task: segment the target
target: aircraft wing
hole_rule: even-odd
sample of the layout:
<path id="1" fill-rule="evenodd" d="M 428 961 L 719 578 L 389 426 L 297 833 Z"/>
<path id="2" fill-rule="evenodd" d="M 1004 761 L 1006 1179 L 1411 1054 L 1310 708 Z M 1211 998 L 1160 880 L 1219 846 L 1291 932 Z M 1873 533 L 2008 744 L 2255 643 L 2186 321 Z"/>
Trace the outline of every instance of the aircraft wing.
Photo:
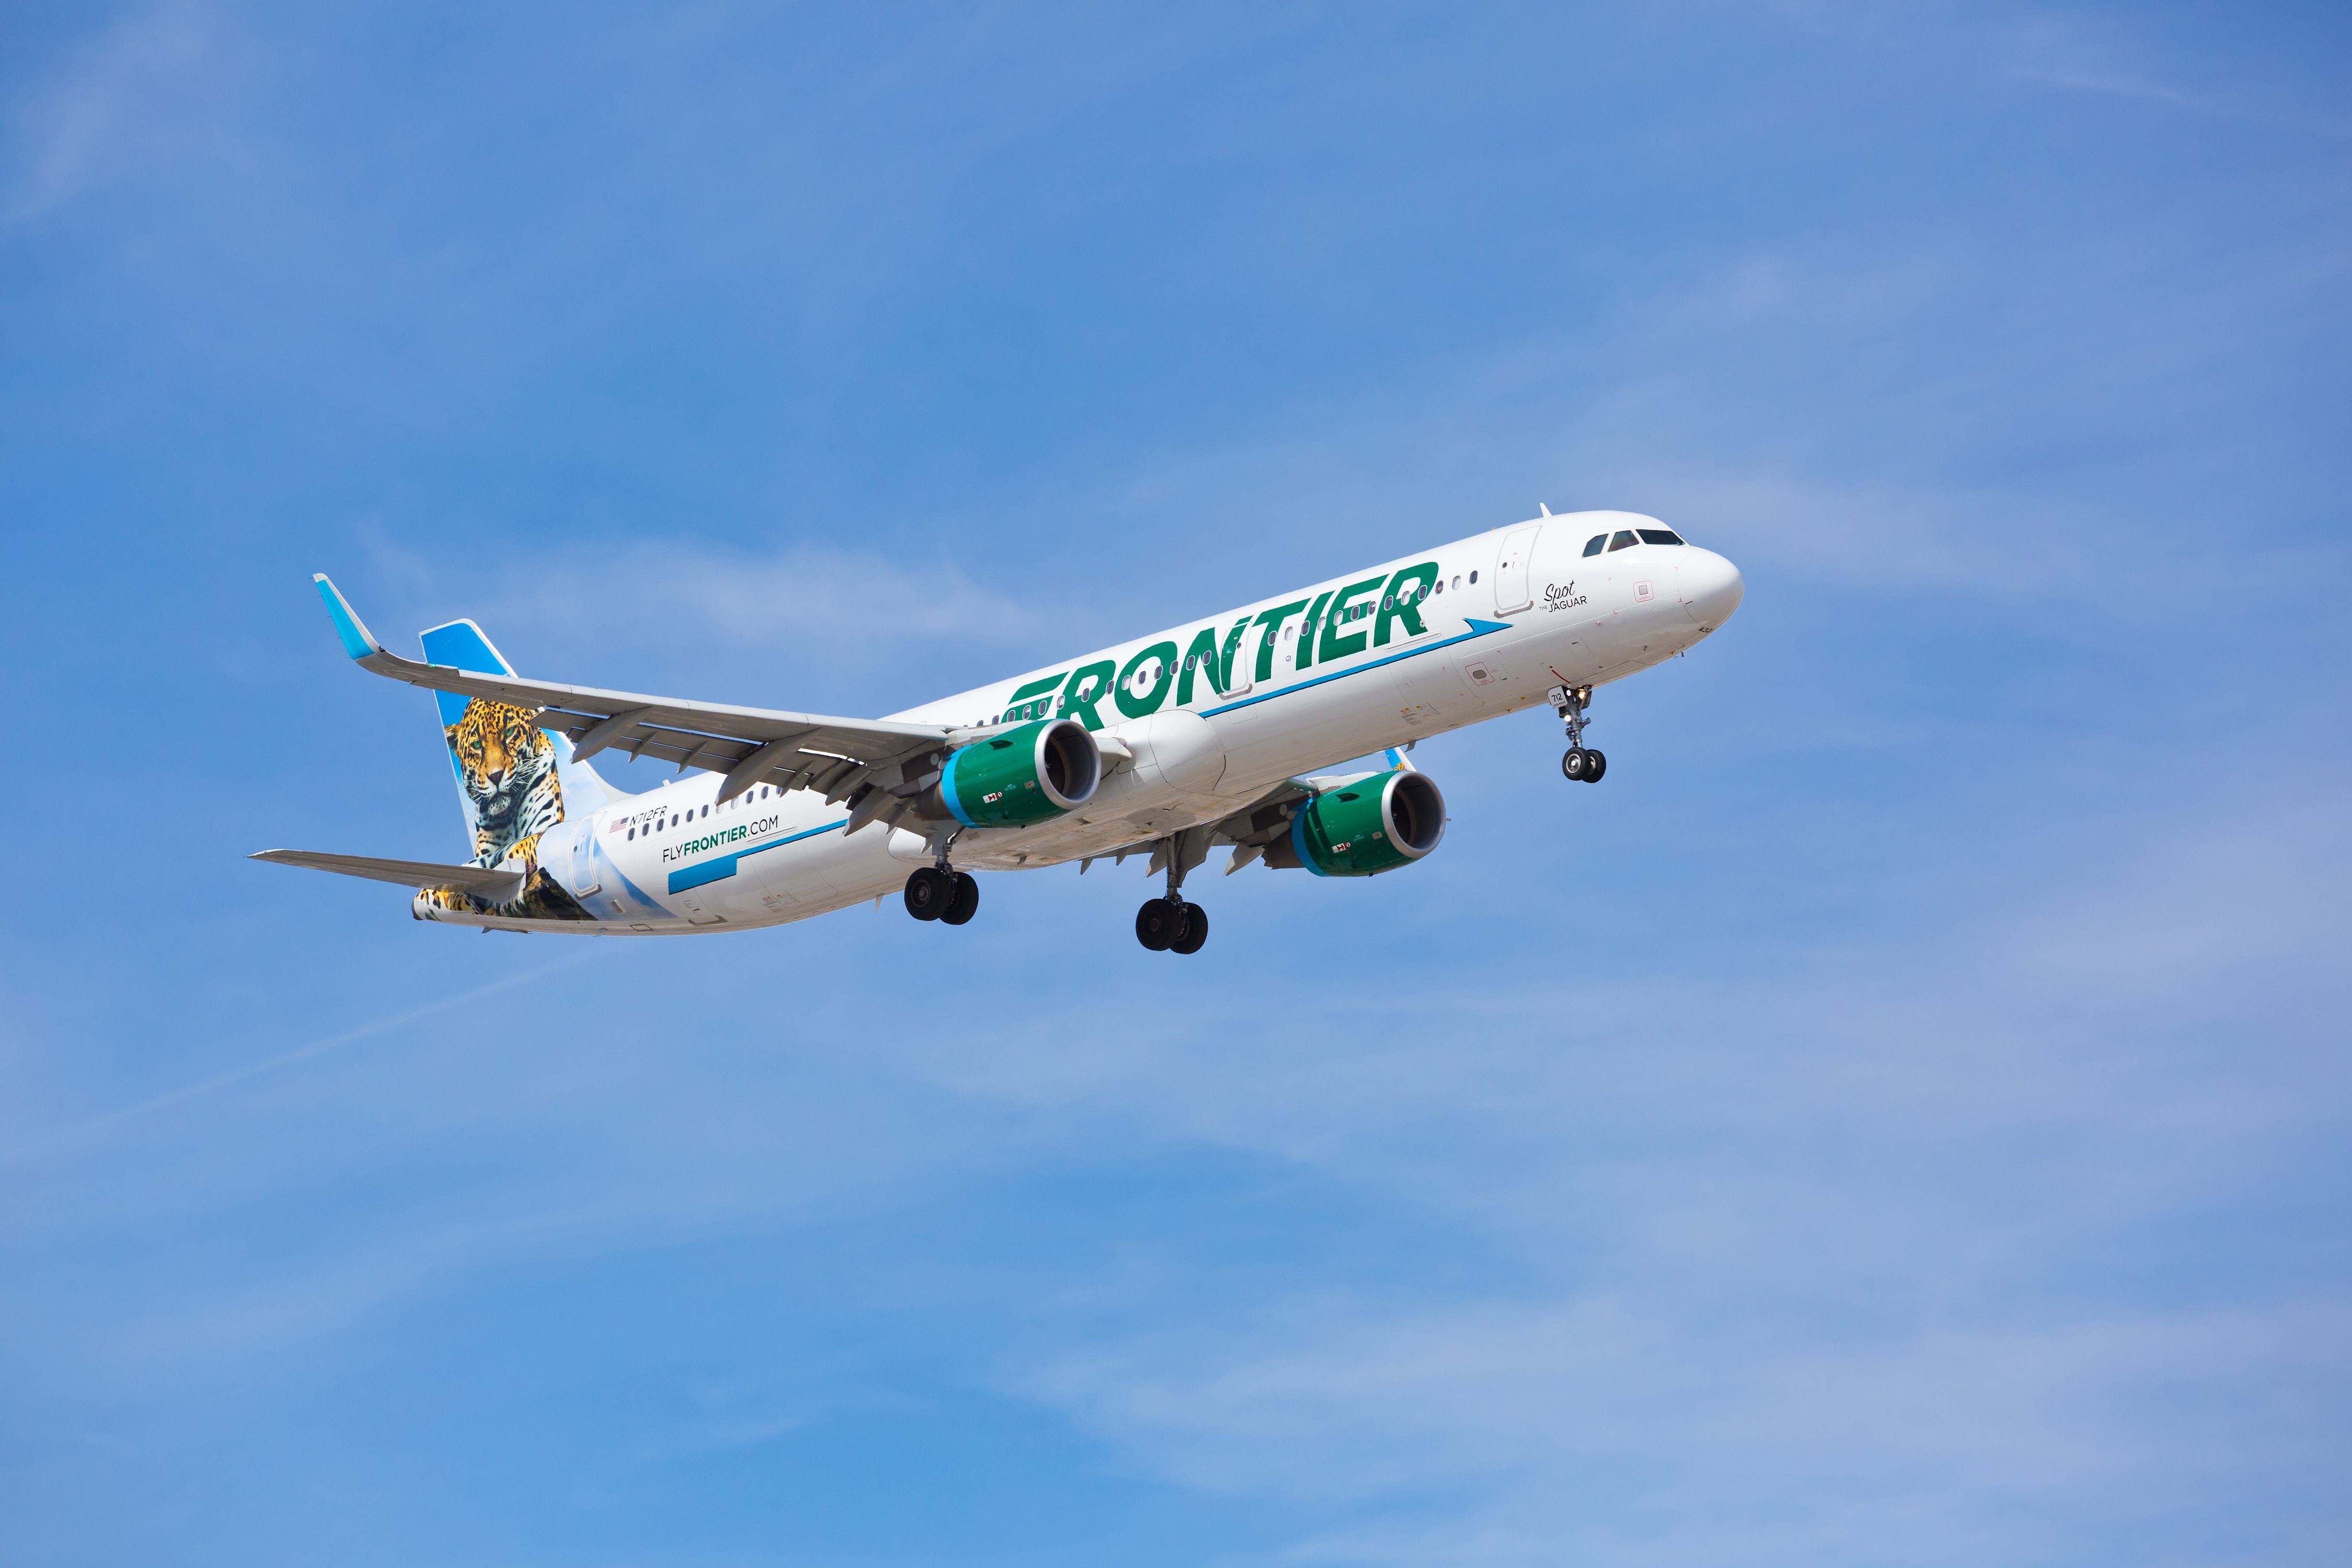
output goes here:
<path id="1" fill-rule="evenodd" d="M 469 865 L 454 865 L 282 849 L 255 853 L 250 858 L 423 889 L 454 888 L 503 904 L 519 897 L 525 879 L 524 873 L 484 868 Z"/>
<path id="2" fill-rule="evenodd" d="M 521 679 L 421 662 L 393 654 L 373 637 L 324 574 L 313 576 L 348 653 L 362 668 L 414 685 L 539 710 L 541 726 L 567 735 L 583 759 L 607 748 L 729 774 L 720 798 L 730 798 L 761 783 L 824 791 L 829 801 L 842 799 L 867 782 L 904 787 L 909 770 L 901 767 L 986 731 L 739 707 Z"/>

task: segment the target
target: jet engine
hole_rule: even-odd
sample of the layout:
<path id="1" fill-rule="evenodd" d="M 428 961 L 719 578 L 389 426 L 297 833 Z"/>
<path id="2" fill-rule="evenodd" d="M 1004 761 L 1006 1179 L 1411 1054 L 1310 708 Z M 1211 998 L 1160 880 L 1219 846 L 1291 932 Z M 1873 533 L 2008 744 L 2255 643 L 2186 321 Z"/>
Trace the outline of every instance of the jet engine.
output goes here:
<path id="1" fill-rule="evenodd" d="M 1286 837 L 1276 839 L 1265 849 L 1265 864 L 1276 868 L 1304 868 L 1320 876 L 1371 876 L 1406 865 L 1431 853 L 1443 838 L 1446 818 L 1443 795 L 1425 773 L 1401 769 L 1370 775 L 1321 792 L 1296 810 Z"/>
<path id="2" fill-rule="evenodd" d="M 1103 773 L 1101 752 L 1084 725 L 1071 719 L 1037 721 L 957 749 L 948 756 L 938 782 L 926 792 L 919 814 L 936 820 L 950 817 L 971 827 L 1019 826 L 1047 820 L 1085 804 L 1094 794 Z"/>

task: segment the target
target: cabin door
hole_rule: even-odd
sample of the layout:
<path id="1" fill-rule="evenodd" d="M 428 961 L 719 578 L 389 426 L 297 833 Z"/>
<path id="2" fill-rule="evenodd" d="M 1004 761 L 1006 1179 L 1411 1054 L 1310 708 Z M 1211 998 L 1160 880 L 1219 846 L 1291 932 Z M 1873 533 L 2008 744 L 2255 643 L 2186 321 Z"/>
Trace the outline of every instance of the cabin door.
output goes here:
<path id="1" fill-rule="evenodd" d="M 1530 563 L 1541 529 L 1541 523 L 1530 523 L 1507 532 L 1500 548 L 1494 574 L 1496 613 L 1507 615 L 1527 609 L 1532 603 Z"/>

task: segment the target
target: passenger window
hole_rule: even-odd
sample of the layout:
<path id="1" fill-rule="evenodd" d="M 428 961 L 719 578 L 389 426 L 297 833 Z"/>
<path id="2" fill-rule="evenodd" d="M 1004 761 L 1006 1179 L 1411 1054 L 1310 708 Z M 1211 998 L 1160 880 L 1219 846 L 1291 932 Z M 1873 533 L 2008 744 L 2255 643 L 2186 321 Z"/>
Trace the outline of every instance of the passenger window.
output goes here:
<path id="1" fill-rule="evenodd" d="M 1469 583 L 1475 585 L 1478 579 L 1478 575 L 1477 572 L 1474 570 L 1469 574 Z"/>
<path id="2" fill-rule="evenodd" d="M 1604 533 L 1592 536 L 1584 546 L 1581 555 L 1589 557 L 1602 552 L 1608 536 Z"/>
<path id="3" fill-rule="evenodd" d="M 1613 552 L 1633 546 L 1638 542 L 1633 532 L 1630 531 L 1619 531 L 1613 536 L 1608 547 L 1609 551 Z"/>
<path id="4" fill-rule="evenodd" d="M 1453 580 L 1453 586 L 1458 591 L 1462 585 L 1462 578 L 1457 574 Z"/>
<path id="5" fill-rule="evenodd" d="M 1433 585 L 1431 591 L 1437 594 L 1443 594 L 1445 585 L 1444 580 L 1440 579 Z"/>
<path id="6" fill-rule="evenodd" d="M 628 830 L 627 837 L 627 841 L 633 841 L 636 836 L 635 829 L 633 827 Z"/>
<path id="7" fill-rule="evenodd" d="M 1638 531 L 1643 542 L 1664 545 L 1683 545 L 1685 542 L 1671 530 L 1660 529 L 1642 529 Z"/>

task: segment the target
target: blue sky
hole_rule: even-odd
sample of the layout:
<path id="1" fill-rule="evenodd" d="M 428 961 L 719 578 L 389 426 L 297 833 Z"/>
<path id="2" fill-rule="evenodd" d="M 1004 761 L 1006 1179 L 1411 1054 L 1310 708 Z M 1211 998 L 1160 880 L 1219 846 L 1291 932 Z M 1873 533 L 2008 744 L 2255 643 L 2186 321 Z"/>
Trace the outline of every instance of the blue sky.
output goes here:
<path id="1" fill-rule="evenodd" d="M 46 1563 L 2323 1563 L 2352 1552 L 2347 878 L 2352 221 L 2347 27 L 2336 8 L 1906 6 L 942 8 L 235 6 L 14 6 L 0 20 L 0 516 L 7 541 L 15 879 L 0 978 L 0 1556 Z M 1254 871 L 1205 886 L 1217 939 L 1183 963 L 1134 947 L 1135 869 L 991 878 L 980 920 L 951 933 L 885 909 L 709 942 L 576 945 L 417 926 L 394 891 L 246 863 L 271 845 L 455 858 L 461 836 L 426 698 L 350 670 L 306 581 L 328 569 L 386 636 L 473 614 L 528 674 L 822 711 L 875 713 L 1536 510 L 1649 510 L 1741 563 L 1748 600 L 1725 634 L 1596 702 L 1605 785 L 1563 786 L 1556 721 L 1532 713 L 1423 746 L 1454 813 L 1444 852 L 1404 875 L 1347 886 Z"/>

